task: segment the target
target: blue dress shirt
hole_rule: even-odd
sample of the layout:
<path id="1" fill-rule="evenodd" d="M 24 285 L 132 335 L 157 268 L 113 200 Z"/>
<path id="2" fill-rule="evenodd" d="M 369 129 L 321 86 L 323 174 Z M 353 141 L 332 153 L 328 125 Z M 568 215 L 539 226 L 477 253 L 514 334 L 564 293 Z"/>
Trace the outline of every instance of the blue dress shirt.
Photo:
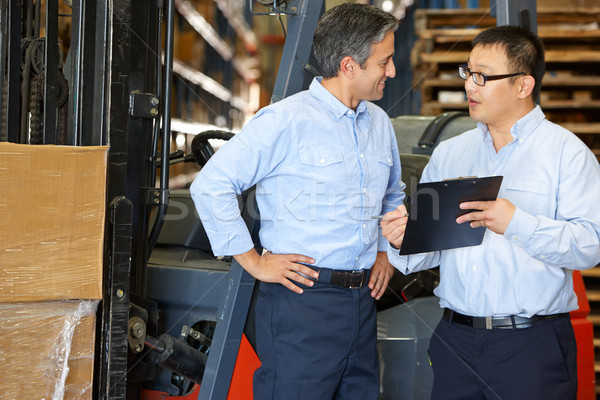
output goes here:
<path id="1" fill-rule="evenodd" d="M 507 199 L 516 206 L 516 211 L 503 236 L 486 229 L 482 245 L 401 257 L 390 246 L 388 253 L 391 262 L 405 274 L 440 265 L 440 283 L 434 292 L 440 299 L 440 305 L 464 314 L 475 316 L 544 315 L 567 312 L 577 309 L 577 299 L 573 289 L 572 271 L 591 268 L 600 262 L 600 169 L 597 159 L 582 141 L 569 131 L 546 120 L 541 108 L 537 107 L 512 126 L 513 141 L 496 152 L 486 124 L 480 124 L 474 129 L 439 144 L 424 172 L 421 181 L 428 182 L 465 176 L 504 176 L 498 197 Z"/>
<path id="2" fill-rule="evenodd" d="M 394 210 L 404 200 L 399 154 L 393 127 L 386 113 L 371 102 L 361 101 L 355 111 L 347 107 L 322 86 L 319 78 L 315 78 L 308 89 L 261 109 L 240 132 L 214 154 L 195 179 L 191 187 L 191 194 L 210 241 L 215 255 L 238 255 L 253 248 L 251 237 L 240 215 L 236 195 L 256 184 L 256 200 L 260 212 L 261 226 L 259 235 L 263 248 L 277 254 L 296 253 L 315 258 L 315 266 L 335 269 L 354 270 L 372 268 L 378 251 L 387 251 L 387 242 L 381 235 L 379 221 L 369 217 Z"/>

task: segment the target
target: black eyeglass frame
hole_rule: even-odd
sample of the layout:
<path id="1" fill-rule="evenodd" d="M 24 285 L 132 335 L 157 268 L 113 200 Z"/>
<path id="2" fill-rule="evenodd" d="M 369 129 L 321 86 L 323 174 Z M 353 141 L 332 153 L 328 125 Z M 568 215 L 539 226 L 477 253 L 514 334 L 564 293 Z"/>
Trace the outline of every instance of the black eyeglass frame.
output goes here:
<path id="1" fill-rule="evenodd" d="M 510 74 L 496 75 L 487 75 L 480 72 L 476 72 L 469 69 L 468 64 L 462 64 L 458 66 L 459 71 L 459 75 L 462 79 L 466 80 L 470 77 L 462 74 L 461 71 L 463 69 L 469 74 L 475 84 L 479 86 L 484 86 L 489 81 L 503 79 L 511 77 L 528 75 L 527 73 L 523 72 L 514 73 Z M 483 78 L 483 84 L 479 84 L 474 77 L 475 73 Z"/>

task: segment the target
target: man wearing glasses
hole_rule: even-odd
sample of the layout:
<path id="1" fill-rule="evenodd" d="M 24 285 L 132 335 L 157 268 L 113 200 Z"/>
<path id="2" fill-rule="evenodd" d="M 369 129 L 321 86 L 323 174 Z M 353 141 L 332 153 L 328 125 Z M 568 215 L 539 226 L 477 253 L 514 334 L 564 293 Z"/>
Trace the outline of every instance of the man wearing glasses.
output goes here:
<path id="1" fill-rule="evenodd" d="M 440 285 L 434 290 L 445 312 L 432 337 L 429 351 L 434 374 L 432 399 L 575 399 L 577 394 L 576 341 L 568 313 L 578 308 L 571 272 L 593 267 L 600 262 L 600 168 L 595 156 L 575 135 L 546 119 L 539 105 L 540 86 L 545 69 L 543 45 L 538 37 L 519 27 L 503 26 L 483 31 L 474 40 L 468 63 L 459 67 L 459 74 L 464 80 L 470 115 L 478 124 L 477 128 L 439 144 L 424 171 L 422 181 L 427 182 L 466 176 L 504 176 L 497 201 L 461 203 L 461 209 L 476 210 L 458 218 L 456 222 L 487 229 L 481 245 L 401 257 L 391 245 L 388 251 L 390 261 L 405 274 L 440 265 Z M 395 247 L 400 248 L 406 223 L 405 210 L 402 206 L 384 217 L 381 223 L 384 235 Z"/>

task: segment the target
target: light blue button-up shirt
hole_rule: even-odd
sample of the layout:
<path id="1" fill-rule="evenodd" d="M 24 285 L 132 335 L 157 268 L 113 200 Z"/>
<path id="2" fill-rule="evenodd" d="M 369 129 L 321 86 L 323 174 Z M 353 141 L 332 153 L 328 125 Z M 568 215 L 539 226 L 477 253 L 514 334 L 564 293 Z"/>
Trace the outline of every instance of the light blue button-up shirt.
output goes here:
<path id="1" fill-rule="evenodd" d="M 544 315 L 567 312 L 577 309 L 577 299 L 573 289 L 572 270 L 588 269 L 600 262 L 600 168 L 596 158 L 582 141 L 570 132 L 548 121 L 539 106 L 513 125 L 511 132 L 514 140 L 496 153 L 486 125 L 479 123 L 477 128 L 439 144 L 423 174 L 422 181 L 428 182 L 465 176 L 504 176 L 498 197 L 507 199 L 516 206 L 516 211 L 503 236 L 486 229 L 482 245 L 403 257 L 390 247 L 388 253 L 391 262 L 405 274 L 440 265 L 440 283 L 434 292 L 440 299 L 440 305 L 464 314 L 475 316 Z"/>
<path id="2" fill-rule="evenodd" d="M 370 217 L 395 209 L 404 200 L 399 154 L 393 127 L 386 113 L 371 102 L 361 101 L 355 111 L 347 107 L 322 86 L 319 78 L 315 78 L 307 91 L 303 91 L 262 109 L 244 126 L 243 130 L 216 152 L 191 185 L 191 194 L 210 241 L 215 255 L 238 255 L 253 248 L 251 237 L 240 215 L 236 195 L 256 184 L 256 199 L 261 218 L 260 239 L 263 247 L 276 254 L 297 253 L 314 258 L 316 266 L 337 269 L 354 270 L 372 268 L 378 251 L 387 251 L 387 241 L 381 236 L 379 221 Z"/>

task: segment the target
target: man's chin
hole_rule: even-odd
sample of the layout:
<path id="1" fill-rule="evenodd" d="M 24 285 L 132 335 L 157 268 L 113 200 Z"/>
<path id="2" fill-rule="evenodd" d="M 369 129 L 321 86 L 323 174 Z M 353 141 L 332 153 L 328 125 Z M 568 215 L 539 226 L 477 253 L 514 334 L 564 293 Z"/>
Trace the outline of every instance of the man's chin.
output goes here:
<path id="1" fill-rule="evenodd" d="M 476 112 L 470 108 L 469 109 L 469 116 L 475 121 L 479 123 L 482 123 L 487 124 L 487 122 L 483 120 L 484 118 Z"/>
<path id="2" fill-rule="evenodd" d="M 367 100 L 371 101 L 377 101 L 382 99 L 384 94 L 382 89 L 381 93 L 378 92 L 372 96 L 373 97 Z"/>

